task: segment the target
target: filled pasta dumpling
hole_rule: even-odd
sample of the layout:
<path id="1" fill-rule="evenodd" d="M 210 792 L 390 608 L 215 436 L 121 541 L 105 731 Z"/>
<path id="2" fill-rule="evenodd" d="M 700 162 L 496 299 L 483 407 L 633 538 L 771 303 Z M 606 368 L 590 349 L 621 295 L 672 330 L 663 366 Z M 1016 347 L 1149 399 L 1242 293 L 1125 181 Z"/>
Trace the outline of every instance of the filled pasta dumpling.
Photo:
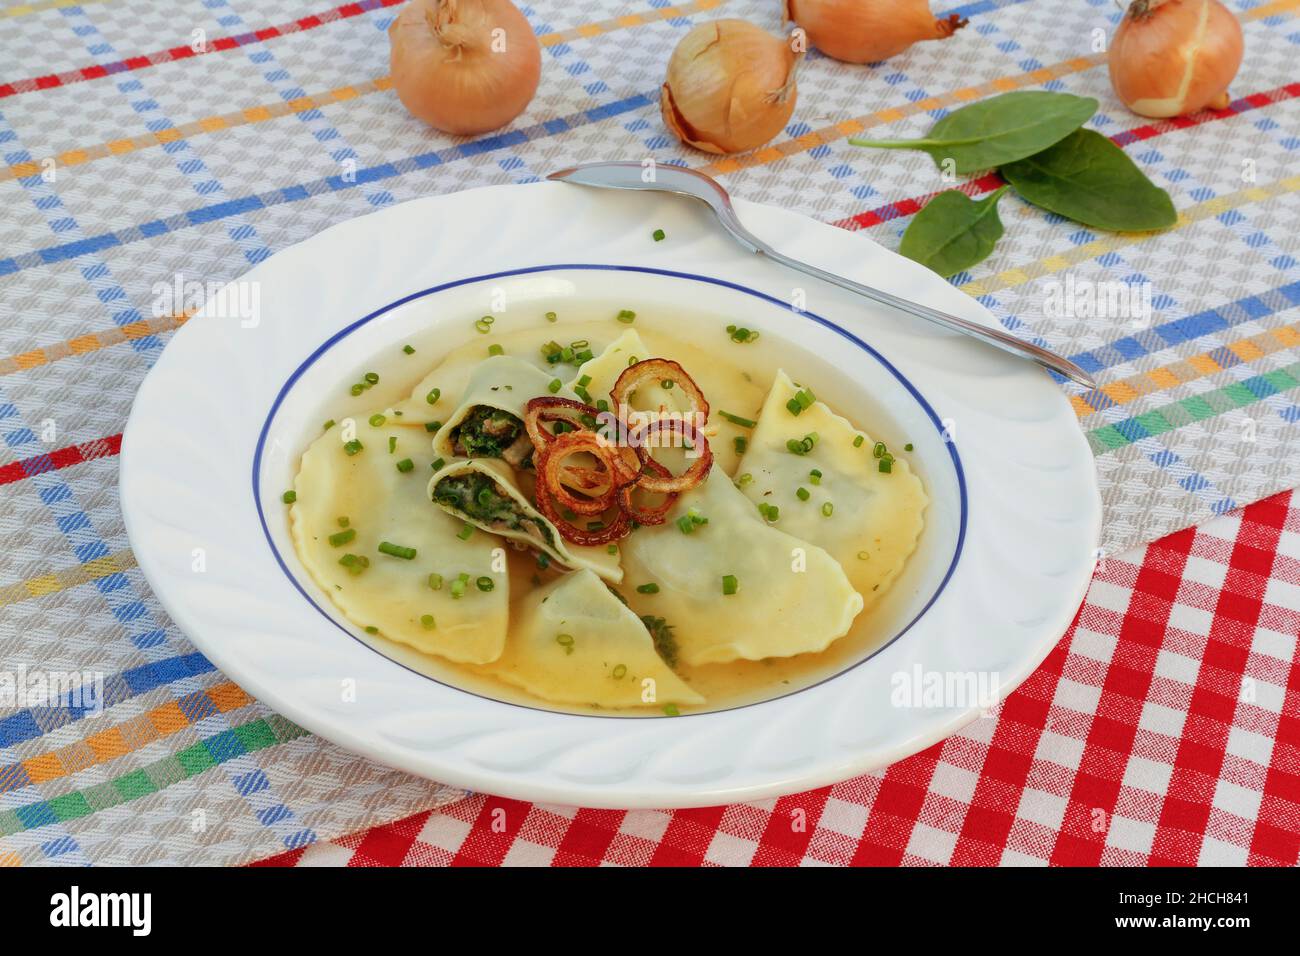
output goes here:
<path id="1" fill-rule="evenodd" d="M 644 623 L 590 570 L 579 570 L 566 575 L 528 595 L 516 609 L 516 619 L 508 645 L 499 660 L 486 672 L 550 702 L 613 708 L 701 703 L 704 699 L 684 683 L 661 658 Z"/>

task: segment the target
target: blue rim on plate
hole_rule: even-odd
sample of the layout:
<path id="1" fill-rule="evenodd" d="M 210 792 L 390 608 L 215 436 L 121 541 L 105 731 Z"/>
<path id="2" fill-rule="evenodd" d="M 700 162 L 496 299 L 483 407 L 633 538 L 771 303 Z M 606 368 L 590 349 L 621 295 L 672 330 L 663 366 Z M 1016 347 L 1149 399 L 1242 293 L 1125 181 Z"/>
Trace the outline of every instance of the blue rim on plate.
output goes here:
<path id="1" fill-rule="evenodd" d="M 632 272 L 701 282 L 741 292 L 820 324 L 860 348 L 882 365 L 910 394 L 942 436 L 946 429 L 936 413 L 916 387 L 892 363 L 860 338 L 835 323 L 812 312 L 793 310 L 787 303 L 765 293 L 731 281 L 697 274 L 649 267 L 578 263 L 526 267 L 453 280 L 410 294 L 380 308 L 338 331 L 314 350 L 291 374 L 277 393 L 259 434 L 252 463 L 252 493 L 261 528 L 277 563 L 292 585 L 319 614 L 344 634 L 395 665 L 432 682 L 464 694 L 510 706 L 579 719 L 648 719 L 644 716 L 626 716 L 611 714 L 581 714 L 506 700 L 462 688 L 390 658 L 351 632 L 321 607 L 289 569 L 270 533 L 259 490 L 259 478 L 264 447 L 273 419 L 294 383 L 324 354 L 349 335 L 376 318 L 410 302 L 454 288 L 470 284 L 544 272 L 569 271 L 611 271 Z M 926 614 L 946 588 L 956 568 L 964 546 L 969 505 L 964 471 L 954 438 L 943 439 L 952 460 L 958 486 L 960 509 L 957 540 L 950 564 L 935 591 L 919 612 L 890 638 L 861 659 L 839 671 L 816 682 L 781 695 L 721 710 L 681 713 L 676 719 L 722 713 L 774 703 L 834 680 L 869 661 L 899 640 Z"/>

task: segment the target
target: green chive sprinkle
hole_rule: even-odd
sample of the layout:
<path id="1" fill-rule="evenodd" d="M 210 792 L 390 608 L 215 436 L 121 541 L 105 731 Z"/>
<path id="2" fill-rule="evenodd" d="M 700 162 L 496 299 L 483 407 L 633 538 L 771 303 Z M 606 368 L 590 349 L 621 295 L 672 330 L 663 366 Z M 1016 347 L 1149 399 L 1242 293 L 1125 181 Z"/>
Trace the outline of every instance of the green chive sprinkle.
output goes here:
<path id="1" fill-rule="evenodd" d="M 560 379 L 556 378 L 551 381 L 548 386 L 548 391 L 552 394 L 556 394 L 562 387 L 562 383 Z"/>
<path id="2" fill-rule="evenodd" d="M 373 635 L 379 634 L 379 630 L 378 627 L 371 625 L 373 626 L 368 626 L 364 629 L 366 633 Z"/>
<path id="3" fill-rule="evenodd" d="M 665 240 L 666 234 L 663 229 L 656 229 L 652 234 L 652 238 L 657 242 Z"/>
<path id="4" fill-rule="evenodd" d="M 571 653 L 575 642 L 574 637 L 566 633 L 561 633 L 556 635 L 556 643 L 566 648 L 566 653 Z"/>
<path id="5" fill-rule="evenodd" d="M 882 458 L 878 464 L 878 469 L 880 473 L 892 473 L 892 460 Z"/>
<path id="6" fill-rule="evenodd" d="M 655 583 L 648 583 L 638 586 L 636 589 L 638 593 L 645 594 L 654 594 L 659 593 L 660 589 L 659 585 Z"/>
<path id="7" fill-rule="evenodd" d="M 380 379 L 378 374 L 374 372 L 367 372 L 363 377 L 365 383 L 371 386 L 379 383 Z"/>
<path id="8" fill-rule="evenodd" d="M 436 471 L 441 469 L 445 464 L 445 459 L 440 457 L 431 463 L 431 468 Z"/>
<path id="9" fill-rule="evenodd" d="M 416 549 L 391 543 L 386 541 L 381 541 L 378 547 L 378 551 L 385 554 L 405 560 L 410 560 L 415 558 L 417 553 Z"/>
<path id="10" fill-rule="evenodd" d="M 616 317 L 618 321 L 624 324 L 630 324 L 636 319 L 636 313 L 633 311 L 624 309 L 619 311 L 618 315 Z"/>
<path id="11" fill-rule="evenodd" d="M 441 389 L 434 387 L 426 396 L 426 402 L 431 405 L 435 404 L 439 401 L 441 394 Z"/>
<path id="12" fill-rule="evenodd" d="M 414 354 L 415 350 L 414 347 L 409 344 L 403 345 L 403 352 L 407 355 Z"/>
<path id="13" fill-rule="evenodd" d="M 345 528 L 349 527 L 350 523 L 350 519 L 346 516 L 340 516 L 336 519 L 339 527 L 341 528 Z"/>
<path id="14" fill-rule="evenodd" d="M 495 583 L 491 577 L 485 576 L 481 576 L 476 579 L 475 583 L 478 589 L 482 592 L 489 592 L 493 590 L 495 586 Z"/>
<path id="15" fill-rule="evenodd" d="M 322 431 L 327 431 L 335 425 L 336 423 L 334 419 L 329 419 L 324 423 Z"/>
<path id="16" fill-rule="evenodd" d="M 297 497 L 296 495 L 296 491 L 292 490 L 287 490 L 282 495 L 282 502 L 286 504 L 291 504 L 295 502 Z"/>
<path id="17" fill-rule="evenodd" d="M 608 554 L 613 555 L 618 555 L 618 546 L 614 544 L 609 544 L 606 549 Z"/>
<path id="18" fill-rule="evenodd" d="M 870 555 L 866 550 L 857 552 L 857 558 L 860 560 L 869 560 Z"/>
<path id="19" fill-rule="evenodd" d="M 879 459 L 881 458 L 886 454 L 887 450 L 885 443 L 877 441 L 873 447 L 873 457 Z"/>
<path id="20" fill-rule="evenodd" d="M 860 447 L 864 444 L 865 436 L 861 435 L 857 435 L 854 439 L 853 444 L 854 447 Z"/>
<path id="21" fill-rule="evenodd" d="M 800 500 L 805 501 L 809 500 L 810 496 L 810 492 L 804 487 L 799 487 L 796 491 L 796 495 Z"/>
<path id="22" fill-rule="evenodd" d="M 358 396 L 362 394 L 365 389 L 365 386 L 361 384 L 355 384 L 350 387 L 350 394 L 353 396 Z"/>
<path id="23" fill-rule="evenodd" d="M 681 716 L 679 709 L 676 704 L 668 703 L 662 708 L 663 712 L 666 716 L 673 717 Z"/>
<path id="24" fill-rule="evenodd" d="M 472 535 L 474 530 L 473 526 L 467 523 L 457 535 L 460 540 L 468 540 Z"/>
<path id="25" fill-rule="evenodd" d="M 490 315 L 485 315 L 475 321 L 475 329 L 481 334 L 487 334 L 491 331 L 491 327 L 496 319 Z"/>
<path id="26" fill-rule="evenodd" d="M 552 323 L 556 322 L 558 317 L 556 312 L 552 311 L 545 312 L 545 317 L 547 321 Z"/>
<path id="27" fill-rule="evenodd" d="M 498 344 L 489 345 L 488 352 L 489 356 L 497 356 L 504 355 L 504 348 Z"/>
<path id="28" fill-rule="evenodd" d="M 733 438 L 733 445 L 737 454 L 743 455 L 747 449 L 748 440 L 742 436 L 737 436 Z"/>
<path id="29" fill-rule="evenodd" d="M 354 540 L 356 536 L 356 530 L 349 527 L 348 529 L 332 534 L 328 538 L 330 545 L 334 547 L 340 547 Z"/>
<path id="30" fill-rule="evenodd" d="M 738 587 L 738 579 L 733 575 L 725 575 L 722 579 L 722 590 L 724 595 L 733 595 L 737 593 Z"/>
<path id="31" fill-rule="evenodd" d="M 823 503 L 821 510 L 823 516 L 830 517 L 833 513 L 833 503 L 828 501 Z"/>
<path id="32" fill-rule="evenodd" d="M 736 484 L 740 487 L 750 484 L 753 480 L 752 474 L 748 473 L 743 473 L 737 478 Z"/>
<path id="33" fill-rule="evenodd" d="M 749 343 L 758 340 L 761 334 L 758 331 L 734 325 L 727 325 L 726 330 L 733 342 L 741 344 Z"/>
<path id="34" fill-rule="evenodd" d="M 407 473 L 413 470 L 414 464 L 411 459 L 408 458 L 396 463 L 397 470 L 402 473 Z"/>
<path id="35" fill-rule="evenodd" d="M 360 441 L 355 439 L 344 444 L 343 449 L 348 456 L 353 456 L 360 452 L 364 447 Z"/>
<path id="36" fill-rule="evenodd" d="M 763 518 L 769 522 L 776 522 L 779 517 L 779 507 L 763 502 L 758 502 L 757 507 Z"/>
<path id="37" fill-rule="evenodd" d="M 423 628 L 430 631 L 436 627 L 436 621 L 433 615 L 425 614 L 420 617 L 420 622 Z"/>
<path id="38" fill-rule="evenodd" d="M 904 446 L 904 450 L 911 453 L 914 449 L 913 444 L 909 442 Z"/>
<path id="39" fill-rule="evenodd" d="M 795 398 L 791 398 L 786 402 L 786 407 L 792 415 L 797 416 L 801 413 L 803 409 Z"/>
<path id="40" fill-rule="evenodd" d="M 819 469 L 812 469 L 809 474 L 810 483 L 814 485 L 820 485 L 823 474 Z"/>
<path id="41" fill-rule="evenodd" d="M 344 555 L 340 558 L 338 563 L 346 568 L 350 574 L 354 576 L 358 575 L 368 568 L 370 563 L 367 557 L 357 555 L 348 553 Z"/>
<path id="42" fill-rule="evenodd" d="M 748 419 L 725 411 L 719 410 L 718 414 L 723 418 L 736 425 L 747 428 L 754 428 L 758 423 L 754 420 Z"/>
<path id="43" fill-rule="evenodd" d="M 461 573 L 458 578 L 450 584 L 450 592 L 453 599 L 460 599 L 465 593 L 468 583 L 469 574 Z"/>
<path id="44" fill-rule="evenodd" d="M 435 433 L 442 427 L 442 422 L 434 420 L 436 421 L 427 422 L 424 427 L 428 433 Z"/>
<path id="45" fill-rule="evenodd" d="M 432 573 L 428 576 L 427 583 L 432 590 L 441 590 L 443 586 L 444 580 L 442 575 L 436 573 Z"/>
<path id="46" fill-rule="evenodd" d="M 676 520 L 676 523 L 682 534 L 691 534 L 695 527 L 695 523 L 691 521 L 690 516 L 683 516 Z"/>

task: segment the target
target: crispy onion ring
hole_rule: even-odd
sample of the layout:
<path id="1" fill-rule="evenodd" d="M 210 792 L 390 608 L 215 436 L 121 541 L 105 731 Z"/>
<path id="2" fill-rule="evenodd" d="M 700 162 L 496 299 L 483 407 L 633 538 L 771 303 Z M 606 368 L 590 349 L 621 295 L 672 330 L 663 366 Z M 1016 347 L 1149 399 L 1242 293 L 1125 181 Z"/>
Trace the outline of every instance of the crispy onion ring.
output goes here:
<path id="1" fill-rule="evenodd" d="M 617 504 L 618 486 L 611 481 L 602 497 L 587 499 L 575 499 L 562 484 L 560 472 L 564 458 L 572 454 L 583 452 L 591 453 L 603 462 L 609 474 L 613 476 L 616 458 L 613 446 L 601 441 L 593 431 L 574 431 L 555 436 L 542 452 L 537 463 L 538 481 L 536 492 L 537 506 L 546 518 L 552 522 L 565 540 L 580 545 L 603 545 L 626 536 L 631 530 L 630 517 L 620 508 L 616 508 L 612 520 L 602 528 L 593 530 L 576 526 L 561 516 L 560 508 L 564 507 L 575 513 L 589 516 L 601 514 Z"/>
<path id="2" fill-rule="evenodd" d="M 713 455 L 707 439 L 699 428 L 684 419 L 673 418 L 648 421 L 639 427 L 628 437 L 642 464 L 641 477 L 635 486 L 644 490 L 665 493 L 682 492 L 694 487 L 705 479 L 713 462 Z M 666 428 L 688 432 L 690 440 L 698 452 L 698 457 L 682 475 L 665 477 L 652 469 L 650 474 L 646 473 L 647 462 L 659 463 L 651 457 L 647 439 L 652 432 L 656 434 Z"/>
<path id="3" fill-rule="evenodd" d="M 542 489 L 561 506 L 567 508 L 576 514 L 589 516 L 600 514 L 614 505 L 618 488 L 616 458 L 613 447 L 598 437 L 595 432 L 583 430 L 563 433 L 553 437 L 541 452 L 536 464 L 540 500 Z M 582 489 L 589 497 L 575 497 L 566 485 L 563 463 L 570 455 L 588 452 L 605 466 L 605 479 L 593 481 Z M 582 469 L 590 474 L 600 475 L 595 469 Z M 567 474 L 571 477 L 577 469 L 570 469 Z"/>
<path id="4" fill-rule="evenodd" d="M 699 387 L 684 369 L 675 361 L 658 358 L 644 360 L 628 367 L 620 374 L 610 393 L 614 409 L 631 408 L 628 400 L 633 392 L 647 383 L 657 384 L 668 380 L 680 387 L 691 403 L 691 411 L 698 415 L 702 423 L 707 423 L 710 406 Z"/>
<path id="5" fill-rule="evenodd" d="M 599 422 L 602 415 L 613 418 L 612 413 L 603 412 L 593 406 L 572 399 L 544 396 L 531 399 L 525 407 L 524 425 L 537 453 L 541 453 L 560 436 L 545 429 L 544 423 L 564 422 L 577 429 L 595 433 L 583 420 L 584 416 Z M 618 486 L 638 480 L 640 473 L 640 463 L 631 449 L 617 446 L 607 440 L 604 445 L 614 451 L 614 472 Z M 579 478 L 579 487 L 582 491 L 589 482 L 583 478 Z"/>
<path id="6" fill-rule="evenodd" d="M 652 508 L 643 507 L 635 503 L 632 496 L 634 491 L 638 489 L 639 484 L 629 484 L 619 489 L 619 501 L 621 509 L 634 521 L 643 526 L 659 525 L 665 522 L 667 513 L 677 501 L 679 494 L 675 492 L 668 493 L 661 504 Z M 645 462 L 644 468 L 661 478 L 672 478 L 671 471 L 652 458 Z"/>

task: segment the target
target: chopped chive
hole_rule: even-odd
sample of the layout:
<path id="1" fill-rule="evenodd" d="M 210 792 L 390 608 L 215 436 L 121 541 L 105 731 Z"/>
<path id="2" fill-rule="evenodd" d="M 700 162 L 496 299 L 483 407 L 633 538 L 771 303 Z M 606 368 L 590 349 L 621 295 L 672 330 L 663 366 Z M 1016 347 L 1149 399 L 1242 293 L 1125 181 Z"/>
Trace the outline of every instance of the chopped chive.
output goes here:
<path id="1" fill-rule="evenodd" d="M 603 399 L 598 399 L 596 403 L 596 408 L 600 411 L 604 412 L 609 410 L 609 404 L 607 400 Z"/>
<path id="2" fill-rule="evenodd" d="M 348 456 L 353 456 L 360 452 L 364 447 L 359 440 L 354 439 L 344 444 L 343 449 Z"/>
<path id="3" fill-rule="evenodd" d="M 328 538 L 330 545 L 334 547 L 340 547 L 354 540 L 356 536 L 356 530 L 351 528 L 331 534 Z"/>
<path id="4" fill-rule="evenodd" d="M 388 449 L 390 454 L 394 453 L 397 445 L 397 440 L 395 436 L 389 436 L 388 441 Z"/>
<path id="5" fill-rule="evenodd" d="M 652 234 L 652 238 L 657 242 L 665 240 L 666 234 L 663 229 L 656 229 Z"/>
<path id="6" fill-rule="evenodd" d="M 487 334 L 491 331 L 491 327 L 495 320 L 494 316 L 486 315 L 475 321 L 474 325 L 477 331 L 481 334 Z"/>
<path id="7" fill-rule="evenodd" d="M 431 468 L 436 471 L 441 469 L 445 464 L 445 459 L 440 457 L 434 460 L 431 464 Z"/>
<path id="8" fill-rule="evenodd" d="M 427 422 L 424 427 L 428 433 L 435 433 L 442 427 L 442 422 L 434 420 L 436 421 Z"/>
<path id="9" fill-rule="evenodd" d="M 364 382 L 368 385 L 372 386 L 376 384 L 381 380 L 378 374 L 374 372 L 366 372 L 363 377 Z"/>
<path id="10" fill-rule="evenodd" d="M 878 469 L 880 473 L 892 473 L 892 460 L 882 458 L 878 464 Z"/>
<path id="11" fill-rule="evenodd" d="M 359 384 L 353 384 L 350 388 L 350 394 L 353 396 L 359 396 L 364 392 L 365 388 L 364 384 L 357 383 Z"/>
<path id="12" fill-rule="evenodd" d="M 753 481 L 753 476 L 749 473 L 743 473 L 736 479 L 736 484 L 741 487 L 747 485 Z"/>
<path id="13" fill-rule="evenodd" d="M 620 311 L 616 317 L 619 322 L 626 324 L 632 323 L 636 317 L 636 312 L 625 309 Z"/>
<path id="14" fill-rule="evenodd" d="M 434 387 L 426 396 L 426 402 L 431 405 L 435 404 L 439 401 L 441 394 L 440 388 Z"/>
<path id="15" fill-rule="evenodd" d="M 322 431 L 327 431 L 335 425 L 336 423 L 334 419 L 329 419 L 324 423 Z"/>
<path id="16" fill-rule="evenodd" d="M 489 592 L 494 589 L 495 583 L 491 577 L 485 576 L 480 576 L 475 580 L 476 587 L 482 592 Z"/>
<path id="17" fill-rule="evenodd" d="M 913 444 L 909 442 L 904 445 L 904 450 L 911 453 L 914 449 Z"/>
<path id="18" fill-rule="evenodd" d="M 457 537 L 461 540 L 468 540 L 473 533 L 474 527 L 467 522 L 459 533 L 458 531 Z"/>
<path id="19" fill-rule="evenodd" d="M 718 414 L 723 418 L 736 425 L 747 428 L 752 428 L 756 426 L 758 422 L 725 411 L 719 410 Z"/>
<path id="20" fill-rule="evenodd" d="M 553 323 L 557 321 L 558 317 L 556 312 L 552 311 L 545 312 L 545 317 L 547 321 Z"/>
<path id="21" fill-rule="evenodd" d="M 869 560 L 870 554 L 864 550 L 857 552 L 857 558 L 860 560 Z"/>
<path id="22" fill-rule="evenodd" d="M 442 575 L 435 573 L 431 573 L 427 579 L 427 583 L 432 590 L 441 590 L 443 586 L 444 580 Z"/>
<path id="23" fill-rule="evenodd" d="M 282 502 L 286 504 L 291 504 L 295 502 L 297 497 L 295 490 L 287 490 L 282 495 Z"/>
<path id="24" fill-rule="evenodd" d="M 786 407 L 792 415 L 798 416 L 802 411 L 803 409 L 795 398 L 791 398 L 786 402 Z"/>
<path id="25" fill-rule="evenodd" d="M 606 524 L 602 521 L 592 521 L 587 523 L 587 531 L 596 531 L 603 530 Z"/>
<path id="26" fill-rule="evenodd" d="M 627 667 L 623 664 L 619 664 L 614 667 L 611 673 L 613 678 L 618 679 L 622 679 L 627 673 Z"/>
<path id="27" fill-rule="evenodd" d="M 887 452 L 887 448 L 884 442 L 877 441 L 873 447 L 873 457 L 879 459 L 883 457 Z"/>
<path id="28" fill-rule="evenodd" d="M 865 436 L 862 435 L 858 435 L 854 438 L 853 445 L 855 448 L 860 447 L 864 444 Z"/>
<path id="29" fill-rule="evenodd" d="M 372 635 L 376 635 L 380 633 L 378 627 L 371 625 L 364 628 L 365 632 Z"/>
<path id="30" fill-rule="evenodd" d="M 430 614 L 425 614 L 420 617 L 420 622 L 423 628 L 430 631 L 436 627 L 436 622 L 434 616 Z"/>
<path id="31" fill-rule="evenodd" d="M 575 385 L 573 391 L 587 404 L 591 404 L 592 400 L 591 396 L 587 389 L 580 385 Z"/>
<path id="32" fill-rule="evenodd" d="M 680 716 L 680 711 L 676 704 L 668 703 L 662 709 L 665 716 L 674 717 Z"/>
<path id="33" fill-rule="evenodd" d="M 638 586 L 636 589 L 638 593 L 645 594 L 654 594 L 659 593 L 660 589 L 659 585 L 655 583 L 648 583 Z"/>
<path id="34" fill-rule="evenodd" d="M 350 519 L 346 516 L 340 516 L 336 519 L 339 527 L 341 528 L 345 528 L 349 527 L 350 523 Z"/>
<path id="35" fill-rule="evenodd" d="M 582 363 L 592 360 L 594 358 L 594 354 L 591 349 L 587 348 L 577 352 L 575 355 L 575 361 Z"/>
<path id="36" fill-rule="evenodd" d="M 470 576 L 466 573 L 462 573 L 451 584 L 449 590 L 453 599 L 459 599 L 464 596 Z"/>
<path id="37" fill-rule="evenodd" d="M 810 492 L 802 486 L 796 489 L 796 496 L 803 501 L 808 501 L 810 498 Z"/>
<path id="38" fill-rule="evenodd" d="M 377 550 L 382 553 L 405 560 L 410 560 L 415 558 L 417 553 L 416 549 L 391 543 L 386 541 L 381 541 Z"/>
<path id="39" fill-rule="evenodd" d="M 743 436 L 735 436 L 733 439 L 733 446 L 737 454 L 743 455 L 747 451 L 748 440 Z"/>
<path id="40" fill-rule="evenodd" d="M 692 521 L 689 515 L 685 515 L 677 519 L 676 523 L 682 534 L 691 534 L 695 527 L 695 522 Z"/>
<path id="41" fill-rule="evenodd" d="M 556 643 L 566 648 L 566 649 L 570 654 L 575 643 L 574 637 L 572 635 L 565 633 L 561 633 L 556 635 Z"/>
<path id="42" fill-rule="evenodd" d="M 552 394 L 556 394 L 562 387 L 562 383 L 560 379 L 556 378 L 551 381 L 548 386 L 548 391 Z"/>
<path id="43" fill-rule="evenodd" d="M 627 363 L 628 367 L 638 364 L 638 360 L 637 356 L 633 355 L 628 357 L 629 358 Z"/>
<path id="44" fill-rule="evenodd" d="M 824 517 L 830 517 L 833 513 L 833 503 L 828 501 L 822 504 L 821 511 Z"/>
<path id="45" fill-rule="evenodd" d="M 609 544 L 606 549 L 608 554 L 613 555 L 618 555 L 618 546 L 614 544 Z"/>
<path id="46" fill-rule="evenodd" d="M 737 593 L 738 587 L 738 579 L 733 575 L 725 575 L 722 579 L 722 589 L 724 595 L 733 595 Z"/>
<path id="47" fill-rule="evenodd" d="M 763 502 L 758 502 L 757 508 L 763 518 L 769 522 L 774 522 L 778 520 L 779 516 L 779 507 Z"/>
<path id="48" fill-rule="evenodd" d="M 338 563 L 347 569 L 350 574 L 354 576 L 358 575 L 368 568 L 370 563 L 367 557 L 348 553 L 343 555 L 340 559 Z"/>
<path id="49" fill-rule="evenodd" d="M 407 355 L 414 354 L 415 350 L 414 347 L 409 344 L 403 345 L 403 352 Z"/>
<path id="50" fill-rule="evenodd" d="M 571 341 L 570 345 L 575 351 L 587 348 L 590 344 L 588 340 L 584 339 Z"/>
<path id="51" fill-rule="evenodd" d="M 812 469 L 809 474 L 810 483 L 814 485 L 820 485 L 823 474 L 819 469 Z"/>
<path id="52" fill-rule="evenodd" d="M 408 458 L 396 463 L 397 470 L 402 473 L 407 473 L 413 470 L 414 464 L 411 459 Z"/>
<path id="53" fill-rule="evenodd" d="M 498 344 L 493 344 L 489 346 L 488 351 L 489 356 L 497 356 L 504 355 L 504 347 Z"/>
<path id="54" fill-rule="evenodd" d="M 591 382 L 593 378 L 589 375 L 585 374 L 580 377 L 577 384 L 585 389 Z"/>

